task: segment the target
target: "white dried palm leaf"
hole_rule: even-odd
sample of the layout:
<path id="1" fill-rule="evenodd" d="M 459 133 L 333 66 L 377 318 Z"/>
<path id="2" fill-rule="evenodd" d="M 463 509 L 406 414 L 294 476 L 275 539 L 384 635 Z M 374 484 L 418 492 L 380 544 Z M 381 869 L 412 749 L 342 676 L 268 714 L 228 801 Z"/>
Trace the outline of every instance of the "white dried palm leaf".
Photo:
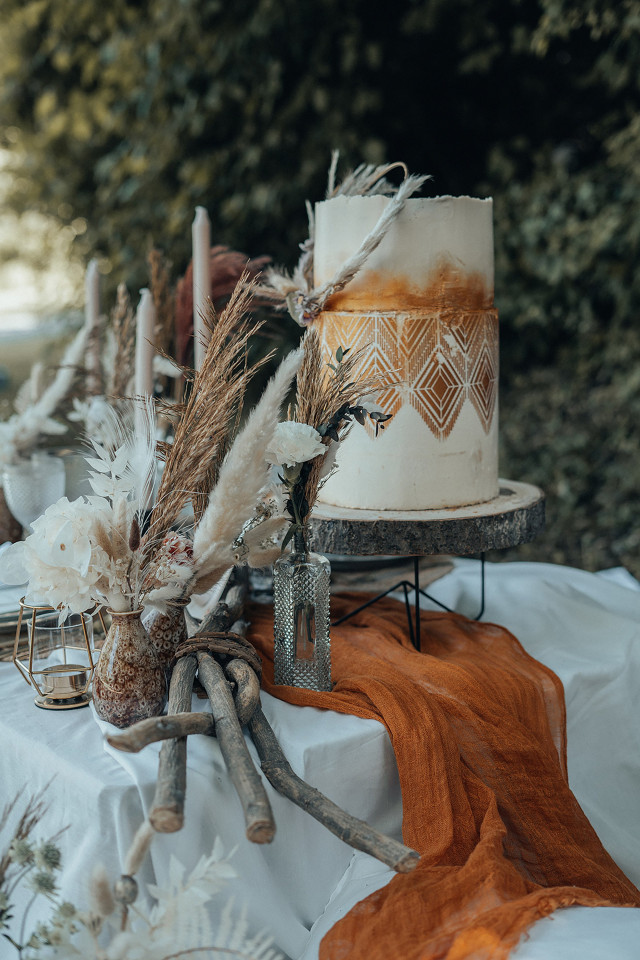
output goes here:
<path id="1" fill-rule="evenodd" d="M 245 914 L 236 915 L 231 901 L 223 908 L 219 921 L 214 924 L 209 904 L 229 880 L 236 877 L 236 872 L 222 853 L 222 845 L 218 837 L 210 857 L 203 856 L 188 876 L 184 868 L 175 857 L 171 857 L 167 880 L 164 885 L 150 885 L 149 892 L 157 900 L 149 915 L 146 927 L 117 936 L 110 946 L 108 955 L 123 959 L 139 955 L 135 952 L 144 946 L 147 952 L 140 955 L 158 958 L 167 956 L 176 957 L 182 955 L 210 957 L 216 953 L 233 952 L 234 956 L 250 958 L 257 956 L 264 960 L 271 960 L 278 955 L 270 949 L 271 938 L 263 933 L 248 939 L 248 926 Z"/>
<path id="2" fill-rule="evenodd" d="M 13 431 L 15 447 L 18 452 L 26 451 L 35 445 L 39 435 L 45 433 L 64 432 L 66 428 L 51 419 L 71 391 L 78 367 L 83 359 L 89 331 L 85 324 L 78 332 L 64 353 L 52 383 L 43 390 L 36 402 L 13 418 Z"/>
<path id="3" fill-rule="evenodd" d="M 116 409 L 107 404 L 102 405 L 99 429 L 101 442 L 89 437 L 95 456 L 85 458 L 93 471 L 90 482 L 95 493 L 100 496 L 123 497 L 134 502 L 139 509 L 146 507 L 153 489 L 156 471 L 155 411 L 152 398 L 146 397 L 132 403 L 127 403 Z"/>
<path id="4" fill-rule="evenodd" d="M 35 404 L 42 394 L 44 390 L 44 374 L 45 364 L 39 361 L 32 365 L 29 377 L 22 383 L 17 392 L 14 402 L 14 409 L 16 413 L 20 414 L 24 412 Z"/>
<path id="5" fill-rule="evenodd" d="M 281 408 L 302 360 L 302 350 L 298 349 L 287 355 L 265 389 L 262 396 L 242 429 L 238 434 L 220 469 L 217 483 L 209 498 L 209 503 L 195 531 L 193 543 L 195 569 L 200 577 L 207 576 L 213 566 L 218 567 L 220 562 L 217 553 L 222 545 L 231 544 L 239 536 L 245 525 L 254 515 L 260 493 L 269 483 L 270 467 L 265 458 L 265 453 L 280 417 Z"/>

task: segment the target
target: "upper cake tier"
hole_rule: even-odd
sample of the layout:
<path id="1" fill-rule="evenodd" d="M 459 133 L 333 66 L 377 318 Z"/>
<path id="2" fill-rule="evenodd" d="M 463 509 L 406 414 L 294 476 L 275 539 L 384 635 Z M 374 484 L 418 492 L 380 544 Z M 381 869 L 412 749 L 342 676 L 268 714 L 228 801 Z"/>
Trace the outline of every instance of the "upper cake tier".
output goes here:
<path id="1" fill-rule="evenodd" d="M 494 270 L 492 199 L 444 196 L 431 199 L 410 198 L 380 244 L 367 259 L 365 265 L 345 289 L 331 298 L 327 308 L 334 310 L 421 310 L 432 305 L 437 309 L 443 302 L 478 309 L 493 307 Z M 339 197 L 317 203 L 315 210 L 314 287 L 329 281 L 356 251 L 378 221 L 390 199 L 383 196 L 363 197 Z M 443 266 L 456 275 L 457 283 L 442 275 Z"/>

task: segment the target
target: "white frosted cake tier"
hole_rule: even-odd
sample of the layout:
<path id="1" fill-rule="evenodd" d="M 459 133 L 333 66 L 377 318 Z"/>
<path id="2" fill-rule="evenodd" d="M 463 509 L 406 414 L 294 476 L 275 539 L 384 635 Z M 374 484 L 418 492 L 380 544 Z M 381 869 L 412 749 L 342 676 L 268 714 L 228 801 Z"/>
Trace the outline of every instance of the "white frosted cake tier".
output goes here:
<path id="1" fill-rule="evenodd" d="M 379 435 L 355 425 L 338 453 L 338 471 L 321 490 L 320 501 L 337 506 L 384 510 L 419 510 L 455 507 L 492 500 L 498 493 L 498 319 L 493 304 L 492 200 L 448 198 L 411 199 L 358 276 L 330 301 L 318 321 L 327 358 L 338 349 L 370 345 L 362 373 L 379 375 L 391 385 L 379 396 L 380 407 L 392 416 Z M 374 227 L 389 198 L 382 197 L 341 197 L 316 205 L 315 286 L 328 281 Z"/>

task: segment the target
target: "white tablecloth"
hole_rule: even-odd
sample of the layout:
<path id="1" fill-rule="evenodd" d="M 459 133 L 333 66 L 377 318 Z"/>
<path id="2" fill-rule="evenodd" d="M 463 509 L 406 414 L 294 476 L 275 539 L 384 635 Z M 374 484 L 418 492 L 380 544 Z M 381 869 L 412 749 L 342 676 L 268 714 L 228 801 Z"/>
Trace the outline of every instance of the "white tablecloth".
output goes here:
<path id="1" fill-rule="evenodd" d="M 640 885 L 640 743 L 636 705 L 640 691 L 640 585 L 624 571 L 595 575 L 550 564 L 487 564 L 487 603 L 484 619 L 509 627 L 530 653 L 556 671 L 564 683 L 567 703 L 569 774 L 571 786 L 610 854 L 634 882 Z M 352 905 L 389 880 L 392 874 L 372 858 L 356 853 L 267 786 L 279 830 L 271 846 L 254 846 L 245 841 L 242 817 L 214 739 L 190 737 L 185 829 L 181 833 L 156 837 L 141 880 L 151 883 L 165 875 L 171 852 L 190 868 L 220 833 L 226 850 L 238 846 L 232 860 L 240 876 L 229 891 L 248 905 L 251 929 L 269 928 L 286 957 L 314 960 L 322 936 Z M 63 894 L 78 902 L 83 900 L 88 866 L 100 857 L 113 875 L 119 872 L 122 857 L 153 796 L 158 746 L 149 747 L 139 755 L 121 754 L 104 745 L 99 724 L 89 710 L 49 714 L 32 707 L 29 689 L 11 664 L 0 664 L 2 690 L 0 770 L 3 801 L 26 783 L 31 793 L 57 775 L 49 790 L 51 804 L 42 827 L 48 834 L 70 824 L 61 841 L 66 865 Z M 289 705 L 263 694 L 264 708 L 295 771 L 346 809 L 392 835 L 400 837 L 401 803 L 393 755 L 384 728 L 374 721 Z M 536 925 L 513 953 L 517 960 L 637 960 L 640 940 L 640 910 L 573 908 L 559 911 Z M 461 612 L 474 615 L 479 605 L 479 564 L 460 560 L 452 573 L 430 588 L 434 596 Z"/>

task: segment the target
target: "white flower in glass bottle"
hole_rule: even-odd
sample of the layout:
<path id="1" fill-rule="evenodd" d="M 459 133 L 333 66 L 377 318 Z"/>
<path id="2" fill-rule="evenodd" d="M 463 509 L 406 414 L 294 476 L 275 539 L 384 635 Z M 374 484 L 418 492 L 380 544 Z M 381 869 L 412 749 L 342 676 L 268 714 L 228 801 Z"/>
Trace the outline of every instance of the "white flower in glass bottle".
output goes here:
<path id="1" fill-rule="evenodd" d="M 290 467 L 309 461 L 315 457 L 326 453 L 326 448 L 318 431 L 309 424 L 288 420 L 277 424 L 265 455 L 268 463 Z"/>

